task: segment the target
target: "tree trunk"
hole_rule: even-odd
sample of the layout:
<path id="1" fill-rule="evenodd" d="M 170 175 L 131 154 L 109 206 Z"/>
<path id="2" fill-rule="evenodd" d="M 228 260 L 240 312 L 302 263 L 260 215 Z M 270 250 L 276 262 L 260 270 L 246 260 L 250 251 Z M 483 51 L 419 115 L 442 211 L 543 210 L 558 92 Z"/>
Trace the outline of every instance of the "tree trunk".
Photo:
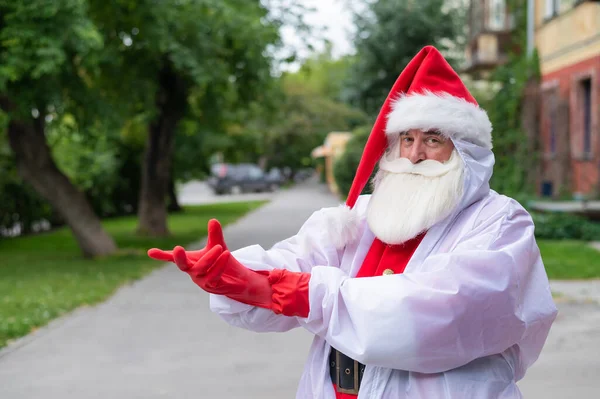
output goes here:
<path id="1" fill-rule="evenodd" d="M 45 137 L 45 114 L 30 122 L 11 120 L 8 126 L 9 143 L 15 155 L 18 170 L 23 179 L 28 183 L 57 210 L 71 229 L 85 257 L 92 257 L 106 255 L 115 252 L 117 248 L 112 238 L 106 233 L 84 194 L 78 190 L 58 168 L 53 159 Z"/>
<path id="2" fill-rule="evenodd" d="M 166 198 L 168 193 L 175 131 L 177 124 L 184 115 L 187 103 L 187 82 L 174 71 L 171 64 L 167 61 L 161 70 L 158 78 L 159 86 L 155 101 L 159 116 L 149 125 L 149 134 L 146 146 L 142 170 L 140 199 L 138 213 L 139 220 L 138 233 L 146 235 L 159 236 L 168 235 Z"/>
<path id="3" fill-rule="evenodd" d="M 168 209 L 169 212 L 178 212 L 182 211 L 182 208 L 178 202 L 178 201 L 175 188 L 175 184 L 173 176 L 171 171 L 171 175 L 169 180 L 168 193 L 169 198 Z"/>

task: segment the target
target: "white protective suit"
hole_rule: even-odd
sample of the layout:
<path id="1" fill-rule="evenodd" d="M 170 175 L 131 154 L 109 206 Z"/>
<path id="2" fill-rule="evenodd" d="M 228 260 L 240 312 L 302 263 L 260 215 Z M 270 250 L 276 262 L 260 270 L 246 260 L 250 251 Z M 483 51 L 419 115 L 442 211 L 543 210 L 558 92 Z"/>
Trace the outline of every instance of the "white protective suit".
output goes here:
<path id="1" fill-rule="evenodd" d="M 288 317 L 240 303 L 223 296 L 211 295 L 211 309 L 232 325 L 255 331 L 285 331 L 301 326 L 315 335 L 297 393 L 297 398 L 335 398 L 328 365 L 330 345 L 367 366 L 357 398 L 477 398 L 520 398 L 521 394 L 516 384 L 538 357 L 557 313 L 551 294 L 547 277 L 534 236 L 534 227 L 530 215 L 515 201 L 489 189 L 494 160 L 492 151 L 461 140 L 453 142 L 465 164 L 465 187 L 463 199 L 455 212 L 429 230 L 402 274 L 352 279 L 357 274 L 374 238 L 366 223 L 366 211 L 370 196 L 361 196 L 355 207 L 360 219 L 360 237 L 340 250 L 334 246 L 328 215 L 334 208 L 316 211 L 296 235 L 266 250 L 258 246 L 245 247 L 232 254 L 251 270 L 266 270 L 281 267 L 291 270 L 311 273 L 309 288 L 310 312 L 307 318 Z"/>

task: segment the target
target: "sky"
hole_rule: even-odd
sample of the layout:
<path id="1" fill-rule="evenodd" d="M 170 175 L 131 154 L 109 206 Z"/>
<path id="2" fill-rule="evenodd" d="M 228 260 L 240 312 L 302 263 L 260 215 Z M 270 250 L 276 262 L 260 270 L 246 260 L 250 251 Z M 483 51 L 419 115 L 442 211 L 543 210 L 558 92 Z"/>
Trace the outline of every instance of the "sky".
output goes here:
<path id="1" fill-rule="evenodd" d="M 315 8 L 315 11 L 307 15 L 305 19 L 308 24 L 318 29 L 325 28 L 322 36 L 332 41 L 333 47 L 332 51 L 335 58 L 353 52 L 351 37 L 353 30 L 352 15 L 351 11 L 346 7 L 347 0 L 296 0 L 300 3 L 307 7 Z M 285 46 L 291 46 L 298 47 L 300 42 L 297 38 L 295 31 L 289 28 L 285 28 L 281 31 Z M 323 42 L 314 40 L 310 42 L 318 51 L 323 49 Z M 286 69 L 292 70 L 297 69 L 298 65 L 295 64 Z M 302 57 L 309 55 L 305 52 L 300 52 Z"/>

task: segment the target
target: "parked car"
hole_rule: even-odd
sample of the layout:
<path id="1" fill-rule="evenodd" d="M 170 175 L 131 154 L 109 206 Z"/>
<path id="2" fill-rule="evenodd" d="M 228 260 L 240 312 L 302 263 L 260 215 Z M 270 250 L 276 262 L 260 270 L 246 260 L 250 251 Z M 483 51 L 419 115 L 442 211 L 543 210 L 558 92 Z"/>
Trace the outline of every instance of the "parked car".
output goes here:
<path id="1" fill-rule="evenodd" d="M 251 164 L 230 164 L 220 163 L 212 166 L 211 171 L 212 176 L 208 180 L 209 185 L 217 195 L 226 194 L 238 194 L 248 192 L 256 192 L 275 191 L 280 187 L 280 183 L 275 180 L 269 178 L 257 165 Z"/>

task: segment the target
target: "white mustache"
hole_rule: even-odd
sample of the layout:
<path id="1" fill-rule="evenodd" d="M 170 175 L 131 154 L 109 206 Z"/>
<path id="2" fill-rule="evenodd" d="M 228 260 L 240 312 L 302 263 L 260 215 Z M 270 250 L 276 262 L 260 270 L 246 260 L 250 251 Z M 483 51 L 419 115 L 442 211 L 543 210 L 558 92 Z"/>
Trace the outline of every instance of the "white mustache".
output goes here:
<path id="1" fill-rule="evenodd" d="M 425 160 L 414 165 L 408 158 L 402 158 L 390 159 L 385 155 L 379 160 L 379 169 L 392 173 L 401 174 L 414 174 L 429 177 L 438 177 L 446 174 L 455 168 L 460 161 L 457 156 L 454 150 L 449 160 L 443 163 L 435 160 Z"/>

